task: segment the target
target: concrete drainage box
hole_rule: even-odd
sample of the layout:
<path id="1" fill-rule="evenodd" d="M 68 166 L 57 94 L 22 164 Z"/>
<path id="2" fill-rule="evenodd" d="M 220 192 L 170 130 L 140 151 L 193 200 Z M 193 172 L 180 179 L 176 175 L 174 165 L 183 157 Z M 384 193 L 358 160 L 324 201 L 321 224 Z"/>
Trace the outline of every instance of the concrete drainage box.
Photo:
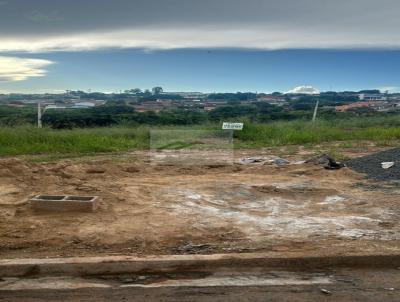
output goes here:
<path id="1" fill-rule="evenodd" d="M 98 206 L 98 196 L 84 196 L 62 195 L 38 195 L 33 197 L 30 201 L 33 209 L 39 211 L 65 212 L 71 211 L 80 212 L 92 212 L 96 210 Z"/>

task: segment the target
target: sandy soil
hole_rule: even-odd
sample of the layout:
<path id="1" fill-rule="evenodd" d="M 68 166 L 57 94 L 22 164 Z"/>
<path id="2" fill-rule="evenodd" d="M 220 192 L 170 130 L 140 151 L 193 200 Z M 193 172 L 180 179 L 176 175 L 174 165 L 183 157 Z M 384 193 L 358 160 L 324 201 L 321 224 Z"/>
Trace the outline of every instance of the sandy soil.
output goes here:
<path id="1" fill-rule="evenodd" d="M 400 221 L 399 186 L 365 179 L 363 175 L 346 168 L 330 171 L 311 164 L 292 164 L 310 156 L 305 151 L 284 157 L 292 163 L 281 167 L 271 163 L 237 164 L 221 164 L 210 161 L 210 165 L 153 165 L 146 153 L 139 152 L 125 155 L 68 160 L 50 163 L 33 163 L 17 158 L 0 159 L 0 258 L 29 257 L 52 257 L 124 254 L 142 255 L 159 254 L 253 252 L 304 253 L 315 252 L 345 254 L 351 252 L 371 253 L 400 251 Z M 94 213 L 39 213 L 32 210 L 28 201 L 30 197 L 37 194 L 51 194 L 97 195 L 101 197 L 100 208 Z M 235 161 L 249 155 L 271 156 L 270 150 L 235 150 Z M 354 157 L 374 150 L 347 150 L 347 155 Z M 195 155 L 203 158 L 210 155 L 202 153 Z"/>

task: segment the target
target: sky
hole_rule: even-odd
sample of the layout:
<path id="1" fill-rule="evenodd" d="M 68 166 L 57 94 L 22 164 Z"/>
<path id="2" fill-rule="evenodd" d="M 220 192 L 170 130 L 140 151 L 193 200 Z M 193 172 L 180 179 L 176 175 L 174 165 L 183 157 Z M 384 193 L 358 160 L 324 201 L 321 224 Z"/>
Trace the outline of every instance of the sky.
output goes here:
<path id="1" fill-rule="evenodd" d="M 333 90 L 345 90 L 376 89 L 400 91 L 400 37 L 398 31 L 400 20 L 397 15 L 400 8 L 400 0 L 243 0 L 105 0 L 0 0 L 0 93 L 15 92 L 61 92 L 65 90 L 85 90 L 111 92 L 133 88 L 149 88 L 161 85 L 166 91 L 187 91 L 218 92 L 255 91 L 262 92 L 287 91 L 297 86 L 310 85 L 322 91 Z"/>

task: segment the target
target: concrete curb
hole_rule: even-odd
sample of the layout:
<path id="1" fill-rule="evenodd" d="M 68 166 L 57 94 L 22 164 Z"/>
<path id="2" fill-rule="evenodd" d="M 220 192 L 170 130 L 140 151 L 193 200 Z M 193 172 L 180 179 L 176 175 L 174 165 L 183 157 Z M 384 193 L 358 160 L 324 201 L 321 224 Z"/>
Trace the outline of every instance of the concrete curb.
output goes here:
<path id="1" fill-rule="evenodd" d="M 0 260 L 0 277 L 57 276 L 86 276 L 93 275 L 126 274 L 130 273 L 135 274 L 192 271 L 210 271 L 227 268 L 240 271 L 250 267 L 257 268 L 311 269 L 331 267 L 361 267 L 372 268 L 384 267 L 395 268 L 400 266 L 400 254 L 380 255 L 320 256 L 294 257 L 289 256 L 285 257 L 262 253 L 244 253 L 242 254 L 185 255 L 154 256 L 142 258 L 127 256 L 92 257 L 76 258 L 32 259 L 12 259 Z"/>

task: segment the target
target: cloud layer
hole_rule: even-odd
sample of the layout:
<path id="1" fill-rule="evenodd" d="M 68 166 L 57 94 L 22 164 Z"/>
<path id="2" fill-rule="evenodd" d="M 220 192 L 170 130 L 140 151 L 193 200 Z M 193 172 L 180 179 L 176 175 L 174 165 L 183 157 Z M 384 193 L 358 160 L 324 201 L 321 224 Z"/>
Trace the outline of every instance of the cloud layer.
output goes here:
<path id="1" fill-rule="evenodd" d="M 285 93 L 288 94 L 300 94 L 315 95 L 321 93 L 317 89 L 311 86 L 298 86 L 287 92 Z"/>
<path id="2" fill-rule="evenodd" d="M 37 52 L 61 50 L 89 50 L 101 48 L 128 48 L 133 47 L 155 49 L 228 47 L 236 48 L 275 49 L 306 48 L 400 48 L 400 38 L 398 34 L 400 19 L 397 15 L 400 8 L 400 1 L 396 0 L 254 0 L 206 0 L 198 1 L 176 0 L 87 0 L 83 1 L 45 0 L 28 1 L 24 0 L 5 1 L 0 12 L 0 51 L 28 51 Z"/>
<path id="3" fill-rule="evenodd" d="M 16 57 L 0 56 L 0 81 L 20 81 L 28 79 L 32 77 L 39 77 L 43 76 L 47 73 L 43 68 L 53 63 L 48 60 L 37 59 L 21 58 Z"/>

